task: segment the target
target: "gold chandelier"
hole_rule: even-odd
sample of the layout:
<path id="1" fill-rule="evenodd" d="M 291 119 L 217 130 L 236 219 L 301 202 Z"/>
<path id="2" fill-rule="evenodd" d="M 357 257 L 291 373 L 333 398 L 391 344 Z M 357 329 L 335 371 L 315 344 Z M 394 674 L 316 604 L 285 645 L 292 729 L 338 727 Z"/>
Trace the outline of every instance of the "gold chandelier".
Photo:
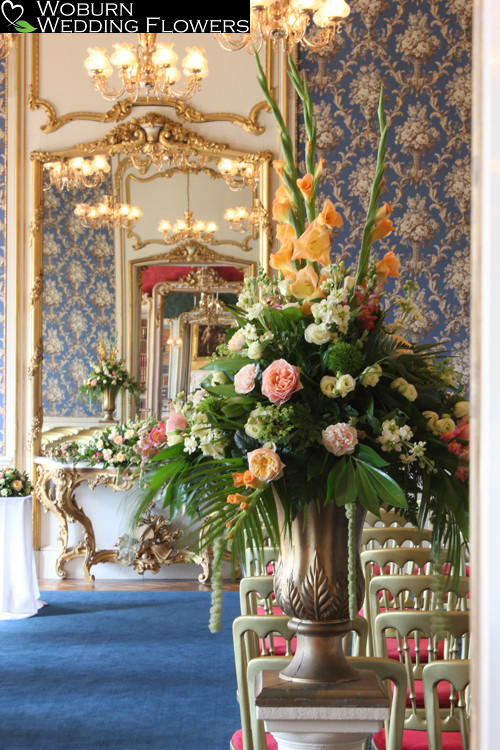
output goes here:
<path id="1" fill-rule="evenodd" d="M 258 182 L 259 176 L 259 167 L 249 162 L 232 160 L 228 158 L 221 158 L 217 165 L 219 171 L 230 188 L 235 191 L 240 190 L 247 186 L 253 190 Z"/>
<path id="2" fill-rule="evenodd" d="M 98 155 L 91 159 L 87 159 L 79 157 L 52 162 L 48 162 L 44 164 L 44 190 L 54 186 L 59 189 L 81 189 L 99 187 L 103 182 L 106 176 L 110 171 L 110 165 L 106 156 Z"/>
<path id="3" fill-rule="evenodd" d="M 113 195 L 105 195 L 103 202 L 95 205 L 83 203 L 76 206 L 74 210 L 75 215 L 79 217 L 85 227 L 94 229 L 99 228 L 106 228 L 110 229 L 115 227 L 124 229 L 130 231 L 142 215 L 140 207 L 116 203 Z"/>
<path id="4" fill-rule="evenodd" d="M 13 33 L 2 33 L 0 36 L 0 60 L 5 59 L 16 45 L 19 34 Z"/>
<path id="5" fill-rule="evenodd" d="M 217 224 L 213 221 L 206 222 L 198 220 L 194 220 L 190 207 L 189 178 L 189 170 L 186 174 L 187 182 L 187 209 L 184 213 L 184 218 L 176 221 L 173 226 L 166 220 L 161 220 L 158 225 L 158 229 L 164 240 L 167 245 L 193 240 L 209 243 L 213 242 L 215 234 L 218 230 Z"/>
<path id="6" fill-rule="evenodd" d="M 184 90 L 177 90 L 172 87 L 181 79 L 181 72 L 175 67 L 178 57 L 173 48 L 173 43 L 156 44 L 156 34 L 142 32 L 139 36 L 139 45 L 135 47 L 132 43 L 114 44 L 115 50 L 108 59 L 107 51 L 103 48 L 88 48 L 89 55 L 83 63 L 96 88 L 104 98 L 111 100 L 118 99 L 125 91 L 133 102 L 144 95 L 148 101 L 153 96 L 162 101 L 171 98 L 185 100 L 191 97 L 199 89 L 202 79 L 208 75 L 208 65 L 202 48 L 192 47 L 186 49 L 187 53 L 182 62 L 183 72 L 186 78 L 186 86 Z M 122 82 L 120 88 L 109 88 L 107 80 L 113 73 L 113 65 L 118 71 L 118 75 Z"/>
<path id="7" fill-rule="evenodd" d="M 294 46 L 300 43 L 312 50 L 316 51 L 327 45 L 339 30 L 341 21 L 349 15 L 351 7 L 343 0 L 250 0 L 250 33 L 244 34 L 221 33 L 216 35 L 222 47 L 227 50 L 238 50 L 246 46 L 249 52 L 260 49 L 263 43 L 271 42 L 275 45 L 282 43 L 290 53 Z"/>

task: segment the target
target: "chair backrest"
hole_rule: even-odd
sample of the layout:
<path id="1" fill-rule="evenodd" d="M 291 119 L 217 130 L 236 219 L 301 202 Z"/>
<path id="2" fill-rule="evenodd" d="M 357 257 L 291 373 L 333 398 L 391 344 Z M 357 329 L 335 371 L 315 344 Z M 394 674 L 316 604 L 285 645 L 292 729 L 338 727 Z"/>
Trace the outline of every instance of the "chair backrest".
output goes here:
<path id="1" fill-rule="evenodd" d="M 470 660 L 443 660 L 430 663 L 423 668 L 423 678 L 424 696 L 429 750 L 442 750 L 442 732 L 460 732 L 462 746 L 463 750 L 469 750 L 470 688 Z M 444 716 L 439 704 L 437 693 L 437 684 L 443 681 L 450 683 L 450 707 Z"/>
<path id="2" fill-rule="evenodd" d="M 375 527 L 375 526 L 379 527 L 398 526 L 402 527 L 408 525 L 409 522 L 398 512 L 381 509 L 379 516 L 369 511 L 366 513 L 365 522 L 365 526 Z"/>
<path id="3" fill-rule="evenodd" d="M 362 549 L 376 549 L 382 547 L 423 546 L 430 547 L 432 532 L 427 529 L 420 529 L 413 527 L 397 527 L 393 526 L 385 527 L 366 527 L 362 529 L 361 538 L 361 545 Z"/>
<path id="4" fill-rule="evenodd" d="M 279 547 L 270 545 L 264 546 L 258 549 L 251 547 L 245 548 L 245 559 L 244 576 L 266 576 L 270 574 L 269 569 L 270 565 L 274 569 L 274 563 L 276 563 L 279 557 L 280 551 Z"/>
<path id="5" fill-rule="evenodd" d="M 272 615 L 274 605 L 274 576 L 268 575 L 266 576 L 249 576 L 241 579 L 239 588 L 240 594 L 240 611 L 241 615 L 254 615 L 258 614 L 258 606 L 262 607 L 265 615 Z"/>
<path id="6" fill-rule="evenodd" d="M 405 722 L 405 729 L 423 730 L 427 728 L 425 710 L 417 705 L 416 681 L 421 680 L 424 663 L 432 663 L 439 658 L 453 660 L 468 659 L 470 645 L 469 612 L 423 611 L 391 611 L 381 613 L 376 617 L 374 631 L 376 656 L 388 657 L 387 638 L 396 636 L 398 643 L 398 660 L 406 666 L 408 681 L 409 705 Z M 425 657 L 422 656 L 422 651 L 425 647 Z"/>
<path id="7" fill-rule="evenodd" d="M 387 575 L 420 574 L 430 574 L 432 561 L 431 549 L 419 547 L 382 548 L 365 550 L 360 553 L 361 563 L 365 578 L 365 592 L 363 606 L 363 616 L 367 619 L 369 626 L 367 655 L 375 655 L 372 636 L 374 617 L 370 611 L 369 588 L 371 579 L 375 576 Z"/>
<path id="8" fill-rule="evenodd" d="M 459 577 L 456 581 L 444 575 L 379 575 L 372 578 L 369 584 L 369 609 L 372 622 L 381 611 L 398 610 L 427 610 L 444 609 L 448 611 L 466 611 L 469 607 L 470 579 L 466 577 Z"/>
<path id="9" fill-rule="evenodd" d="M 280 670 L 287 666 L 291 659 L 291 655 L 275 656 L 267 648 L 269 635 L 276 633 L 284 636 L 287 630 L 286 623 L 288 619 L 281 616 L 240 616 L 233 622 L 233 638 L 235 650 L 235 661 L 242 730 L 243 750 L 266 750 L 265 728 L 262 721 L 256 719 L 254 699 L 255 680 L 258 674 L 265 669 Z M 356 669 L 373 669 L 382 681 L 391 680 L 395 689 L 388 689 L 388 694 L 392 696 L 390 717 L 386 725 L 387 750 L 400 750 L 403 731 L 407 686 L 406 669 L 399 662 L 389 659 L 372 659 L 365 657 L 347 657 Z M 265 651 L 264 655 L 250 658 L 245 649 L 245 638 L 250 632 L 262 641 Z M 288 638 L 292 634 L 288 630 Z"/>

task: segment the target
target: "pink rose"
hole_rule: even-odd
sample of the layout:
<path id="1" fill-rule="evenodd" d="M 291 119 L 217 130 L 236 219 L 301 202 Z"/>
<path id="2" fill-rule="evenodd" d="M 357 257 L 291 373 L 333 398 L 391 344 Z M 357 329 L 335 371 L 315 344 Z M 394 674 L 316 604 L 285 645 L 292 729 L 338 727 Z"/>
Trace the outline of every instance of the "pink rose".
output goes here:
<path id="1" fill-rule="evenodd" d="M 264 370 L 262 377 L 262 393 L 274 404 L 279 406 L 288 401 L 295 392 L 303 388 L 299 378 L 300 371 L 298 367 L 290 364 L 283 359 L 280 359 L 275 361 Z"/>
<path id="2" fill-rule="evenodd" d="M 119 445 L 123 444 L 125 440 L 124 436 L 120 435 L 116 435 L 114 438 L 114 440 L 115 444 Z"/>
<path id="3" fill-rule="evenodd" d="M 90 383 L 90 386 L 95 387 L 97 385 L 97 381 L 96 379 L 92 379 Z"/>
<path id="4" fill-rule="evenodd" d="M 169 432 L 177 429 L 180 430 L 185 430 L 188 424 L 186 417 L 180 413 L 172 412 L 169 416 L 167 420 L 165 428 L 167 432 Z"/>
<path id="5" fill-rule="evenodd" d="M 253 390 L 255 385 L 255 380 L 257 372 L 257 364 L 247 364 L 235 374 L 234 381 L 235 391 L 240 394 L 246 394 Z"/>
<path id="6" fill-rule="evenodd" d="M 336 456 L 340 456 L 352 453 L 358 442 L 357 432 L 354 427 L 347 423 L 336 423 L 338 424 L 328 426 L 322 433 L 322 442 L 325 448 Z"/>

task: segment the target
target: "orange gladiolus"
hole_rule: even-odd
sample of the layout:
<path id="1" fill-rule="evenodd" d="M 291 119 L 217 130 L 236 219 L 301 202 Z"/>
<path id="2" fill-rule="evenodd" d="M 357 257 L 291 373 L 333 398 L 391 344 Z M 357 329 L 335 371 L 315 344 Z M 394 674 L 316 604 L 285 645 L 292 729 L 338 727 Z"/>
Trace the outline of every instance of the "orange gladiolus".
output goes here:
<path id="1" fill-rule="evenodd" d="M 296 273 L 292 264 L 292 257 L 294 250 L 293 241 L 289 240 L 275 253 L 270 254 L 269 259 L 270 266 L 274 269 L 282 272 L 284 278 L 295 278 Z"/>
<path id="2" fill-rule="evenodd" d="M 231 494 L 227 496 L 227 503 L 236 505 L 240 505 L 242 502 L 246 502 L 248 498 L 246 496 L 239 493 L 234 493 L 236 494 Z"/>
<path id="3" fill-rule="evenodd" d="M 343 226 L 343 220 L 340 214 L 336 210 L 334 205 L 330 199 L 326 199 L 321 212 L 318 216 L 316 220 L 321 225 L 330 227 L 330 228 Z"/>
<path id="4" fill-rule="evenodd" d="M 377 276 L 380 280 L 385 282 L 388 276 L 395 277 L 399 277 L 399 260 L 393 251 L 388 251 L 381 260 L 376 263 L 376 270 Z"/>
<path id="5" fill-rule="evenodd" d="M 255 477 L 249 469 L 241 473 L 237 472 L 232 473 L 235 488 L 236 487 L 245 486 L 245 488 L 251 488 L 256 489 L 262 486 L 263 483 L 256 477 Z"/>
<path id="6" fill-rule="evenodd" d="M 311 261 L 316 261 L 325 266 L 330 264 L 330 253 L 331 249 L 330 234 L 329 230 L 327 229 L 316 220 L 314 220 L 296 242 L 292 260 L 304 259 Z"/>
<path id="7" fill-rule="evenodd" d="M 372 231 L 372 242 L 384 238 L 392 232 L 394 228 L 392 221 L 388 218 L 384 217 L 376 224 Z"/>
<path id="8" fill-rule="evenodd" d="M 302 195 L 306 200 L 310 200 L 313 196 L 313 175 L 309 173 L 304 176 L 304 177 L 297 179 L 296 183 L 300 190 Z"/>
<path id="9" fill-rule="evenodd" d="M 289 210 L 294 207 L 294 205 L 289 192 L 286 186 L 283 184 L 279 186 L 276 192 L 272 207 L 273 218 L 279 222 L 289 223 Z"/>
<path id="10" fill-rule="evenodd" d="M 311 265 L 306 265 L 305 267 L 298 271 L 294 282 L 290 284 L 290 292 L 299 299 L 305 300 L 324 297 L 324 293 L 319 289 L 320 278 Z"/>

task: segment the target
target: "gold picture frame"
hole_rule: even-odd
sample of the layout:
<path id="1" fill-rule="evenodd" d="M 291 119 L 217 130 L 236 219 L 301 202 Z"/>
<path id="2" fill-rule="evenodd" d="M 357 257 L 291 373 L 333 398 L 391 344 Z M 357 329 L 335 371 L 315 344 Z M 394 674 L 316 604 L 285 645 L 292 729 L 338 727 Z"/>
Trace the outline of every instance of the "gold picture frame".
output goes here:
<path id="1" fill-rule="evenodd" d="M 218 346 L 225 340 L 227 333 L 227 324 L 217 322 L 212 323 L 201 323 L 192 325 L 191 350 L 191 361 L 192 369 L 198 369 L 208 362 Z"/>

